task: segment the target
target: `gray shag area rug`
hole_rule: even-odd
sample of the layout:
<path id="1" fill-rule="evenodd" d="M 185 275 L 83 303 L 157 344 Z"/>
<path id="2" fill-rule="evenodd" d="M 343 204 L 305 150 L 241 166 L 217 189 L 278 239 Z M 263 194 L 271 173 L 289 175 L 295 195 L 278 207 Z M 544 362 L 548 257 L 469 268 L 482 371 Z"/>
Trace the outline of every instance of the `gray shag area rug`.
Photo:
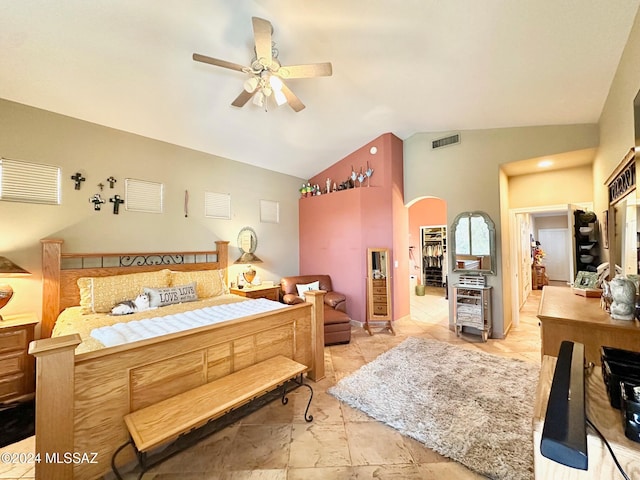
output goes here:
<path id="1" fill-rule="evenodd" d="M 521 361 L 469 350 L 439 341 L 412 337 L 388 351 L 329 389 L 330 394 L 442 454 L 491 479 L 510 480 L 533 480 L 533 458 L 532 421 L 535 392 L 539 374 L 539 366 Z"/>

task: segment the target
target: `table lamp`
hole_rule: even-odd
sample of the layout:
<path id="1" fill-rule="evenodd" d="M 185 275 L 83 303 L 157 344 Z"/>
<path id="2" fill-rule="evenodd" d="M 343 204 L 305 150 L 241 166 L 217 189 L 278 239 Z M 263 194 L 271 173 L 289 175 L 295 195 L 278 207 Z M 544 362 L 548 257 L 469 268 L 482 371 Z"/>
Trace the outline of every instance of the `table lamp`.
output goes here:
<path id="1" fill-rule="evenodd" d="M 0 256 L 0 278 L 15 277 L 30 275 L 30 273 L 14 263 L 4 256 Z M 13 288 L 8 284 L 4 284 L 0 283 L 0 309 L 2 309 L 11 299 L 13 295 Z M 2 315 L 0 315 L 0 321 L 3 321 Z"/>

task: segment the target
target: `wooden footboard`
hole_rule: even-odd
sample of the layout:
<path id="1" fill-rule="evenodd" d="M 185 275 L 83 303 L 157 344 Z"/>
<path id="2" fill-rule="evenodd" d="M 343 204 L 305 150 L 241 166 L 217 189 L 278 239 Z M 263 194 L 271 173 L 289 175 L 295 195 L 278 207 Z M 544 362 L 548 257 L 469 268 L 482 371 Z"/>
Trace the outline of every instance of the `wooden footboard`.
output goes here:
<path id="1" fill-rule="evenodd" d="M 74 351 L 81 340 L 78 335 L 40 339 L 31 343 L 29 353 L 36 357 L 36 450 L 39 460 L 35 465 L 36 479 L 96 479 L 110 471 L 110 459 L 115 450 L 129 439 L 123 416 L 128 413 L 225 376 L 233 372 L 280 354 L 309 367 L 308 378 L 316 382 L 324 377 L 324 291 L 306 292 L 307 303 L 288 307 L 276 311 L 168 335 L 134 343 L 76 355 Z M 95 276 L 125 273 L 121 267 L 60 269 L 61 259 L 65 257 L 73 259 L 74 255 L 61 255 L 62 241 L 43 241 L 43 329 L 50 331 L 58 312 L 77 301 L 75 282 L 79 276 Z M 211 268 L 226 270 L 227 258 L 226 242 L 218 242 L 217 261 L 205 263 Z M 122 451 L 118 461 L 126 462 L 134 459 L 133 452 Z M 204 267 L 188 264 L 168 267 L 173 269 L 192 270 Z M 132 268 L 145 270 L 168 266 L 145 266 Z"/>
<path id="2" fill-rule="evenodd" d="M 312 366 L 307 376 L 314 381 L 324 378 L 323 337 L 323 292 L 312 292 L 309 303 L 288 307 L 284 310 L 174 334 L 129 345 L 114 347 L 74 356 L 72 351 L 81 339 L 76 335 L 40 340 L 31 343 L 30 353 L 37 358 L 36 429 L 36 451 L 42 459 L 62 459 L 74 453 L 79 462 L 43 462 L 36 464 L 36 479 L 90 479 L 100 477 L 110 470 L 110 458 L 117 447 L 127 441 L 128 435 L 123 419 L 125 414 L 277 355 L 283 355 L 305 365 Z M 122 452 L 122 462 L 133 460 L 133 452 Z"/>

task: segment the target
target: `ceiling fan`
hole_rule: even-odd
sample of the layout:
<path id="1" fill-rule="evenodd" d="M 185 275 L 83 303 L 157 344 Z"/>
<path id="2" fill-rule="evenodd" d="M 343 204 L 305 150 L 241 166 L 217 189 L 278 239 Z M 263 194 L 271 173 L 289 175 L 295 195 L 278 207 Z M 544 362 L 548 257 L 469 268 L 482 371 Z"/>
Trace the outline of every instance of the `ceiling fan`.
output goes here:
<path id="1" fill-rule="evenodd" d="M 322 63 L 286 66 L 282 66 L 278 59 L 278 51 L 272 41 L 273 26 L 270 22 L 262 18 L 252 17 L 255 47 L 255 56 L 249 67 L 199 54 L 193 53 L 193 60 L 239 71 L 251 75 L 244 83 L 244 89 L 232 103 L 233 106 L 242 107 L 253 97 L 253 103 L 266 109 L 268 99 L 273 95 L 277 105 L 288 103 L 293 110 L 298 112 L 306 107 L 300 100 L 286 85 L 282 80 L 332 75 L 332 64 L 327 62 Z"/>

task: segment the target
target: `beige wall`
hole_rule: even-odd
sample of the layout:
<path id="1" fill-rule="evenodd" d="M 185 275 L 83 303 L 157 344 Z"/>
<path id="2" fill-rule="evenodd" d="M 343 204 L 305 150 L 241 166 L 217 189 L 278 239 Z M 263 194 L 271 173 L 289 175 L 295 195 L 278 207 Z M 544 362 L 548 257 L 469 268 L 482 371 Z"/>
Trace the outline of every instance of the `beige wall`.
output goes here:
<path id="1" fill-rule="evenodd" d="M 640 10 L 637 15 L 603 109 L 599 124 L 600 130 L 600 145 L 594 163 L 594 211 L 599 212 L 606 210 L 608 206 L 608 198 L 605 182 L 633 145 L 635 140 L 633 113 L 633 101 L 640 87 Z M 608 260 L 608 251 L 605 249 L 603 261 Z M 636 158 L 636 171 L 638 169 Z"/>
<path id="2" fill-rule="evenodd" d="M 540 241 L 540 236 L 539 231 L 546 229 L 569 229 L 568 214 L 563 215 L 543 216 L 534 216 L 532 219 L 532 227 L 534 239 Z M 566 258 L 567 272 L 569 268 L 569 259 Z M 545 245 L 541 245 L 543 250 L 547 249 Z M 569 231 L 569 235 L 574 234 Z"/>
<path id="3" fill-rule="evenodd" d="M 593 202 L 593 177 L 591 164 L 579 167 L 511 177 L 509 179 L 509 208 L 522 208 L 575 203 Z"/>
<path id="4" fill-rule="evenodd" d="M 511 322 L 510 280 L 512 273 L 504 270 L 509 268 L 508 257 L 502 262 L 503 249 L 507 253 L 508 242 L 501 238 L 502 231 L 508 231 L 507 213 L 500 209 L 510 207 L 503 202 L 508 201 L 508 189 L 506 180 L 500 171 L 500 164 L 558 153 L 597 147 L 598 129 L 596 125 L 564 125 L 560 126 L 525 127 L 467 131 L 461 131 L 461 144 L 435 150 L 431 150 L 431 140 L 440 137 L 442 133 L 419 133 L 405 140 L 405 203 L 424 196 L 435 196 L 447 201 L 447 218 L 449 227 L 457 215 L 464 211 L 480 210 L 488 213 L 496 225 L 498 253 L 497 264 L 503 266 L 495 276 L 488 276 L 488 284 L 494 287 L 493 297 L 494 311 L 494 331 L 500 336 Z M 456 283 L 459 275 L 450 273 L 450 284 Z M 505 195 L 501 200 L 501 184 Z"/>
<path id="5" fill-rule="evenodd" d="M 0 252 L 34 274 L 29 279 L 11 279 L 16 295 L 2 313 L 30 311 L 41 312 L 41 268 L 39 239 L 48 237 L 65 239 L 63 250 L 72 252 L 163 251 L 215 249 L 215 240 L 230 240 L 230 263 L 240 256 L 235 239 L 243 226 L 251 226 L 258 234 L 257 254 L 264 262 L 256 266 L 261 279 L 279 281 L 280 277 L 298 273 L 298 189 L 302 179 L 259 168 L 7 101 L 0 100 L 0 156 L 61 166 L 62 170 L 62 204 L 58 206 L 0 202 Z M 163 214 L 148 214 L 125 211 L 122 205 L 118 216 L 112 213 L 112 204 L 106 203 L 100 212 L 94 211 L 88 197 L 100 191 L 97 185 L 112 175 L 118 180 L 115 189 L 105 188 L 101 195 L 108 198 L 118 194 L 124 197 L 124 178 L 128 177 L 164 183 L 165 187 L 165 210 Z M 227 193 L 231 195 L 232 220 L 204 218 L 204 191 Z M 280 224 L 260 223 L 258 201 L 262 199 L 280 202 Z M 87 179 L 78 192 L 69 177 L 79 170 Z M 183 209 L 185 189 L 189 191 L 189 215 L 186 219 Z"/>
<path id="6" fill-rule="evenodd" d="M 558 229 L 569 228 L 568 219 L 568 214 L 563 215 L 539 216 L 533 218 L 533 231 L 534 237 L 537 241 L 539 236 L 538 231 L 541 229 Z"/>

